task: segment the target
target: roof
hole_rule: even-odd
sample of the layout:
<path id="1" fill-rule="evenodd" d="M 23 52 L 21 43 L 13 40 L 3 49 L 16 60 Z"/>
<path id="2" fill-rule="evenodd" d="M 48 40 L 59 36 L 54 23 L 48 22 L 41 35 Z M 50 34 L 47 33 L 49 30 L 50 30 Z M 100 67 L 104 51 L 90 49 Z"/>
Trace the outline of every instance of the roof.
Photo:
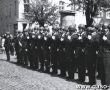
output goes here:
<path id="1" fill-rule="evenodd" d="M 64 11 L 60 11 L 60 14 L 72 15 L 75 15 L 75 12 L 70 10 L 62 10 Z"/>

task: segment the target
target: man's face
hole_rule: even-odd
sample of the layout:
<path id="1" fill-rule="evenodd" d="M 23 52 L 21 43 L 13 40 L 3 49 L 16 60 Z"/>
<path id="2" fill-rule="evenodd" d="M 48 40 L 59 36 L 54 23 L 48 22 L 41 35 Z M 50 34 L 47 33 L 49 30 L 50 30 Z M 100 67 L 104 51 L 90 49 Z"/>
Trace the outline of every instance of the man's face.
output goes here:
<path id="1" fill-rule="evenodd" d="M 11 36 L 8 34 L 7 37 L 8 38 Z"/>
<path id="2" fill-rule="evenodd" d="M 77 29 L 80 31 L 84 31 L 83 30 L 81 27 Z"/>

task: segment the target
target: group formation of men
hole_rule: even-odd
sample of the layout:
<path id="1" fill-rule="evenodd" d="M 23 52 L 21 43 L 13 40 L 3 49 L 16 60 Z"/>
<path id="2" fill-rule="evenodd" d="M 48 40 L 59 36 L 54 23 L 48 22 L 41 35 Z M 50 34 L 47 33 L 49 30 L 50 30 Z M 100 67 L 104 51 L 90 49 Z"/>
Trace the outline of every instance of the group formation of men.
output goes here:
<path id="1" fill-rule="evenodd" d="M 80 82 L 84 82 L 86 73 L 88 73 L 89 79 L 89 84 L 92 85 L 96 83 L 96 70 L 98 73 L 98 75 L 102 81 L 103 86 L 105 83 L 106 85 L 105 78 L 105 77 L 103 65 L 103 56 L 104 50 L 110 50 L 110 48 L 108 40 L 110 39 L 110 35 L 109 31 L 110 29 L 110 25 L 106 26 L 107 25 L 97 25 L 86 28 L 85 27 L 84 25 L 79 25 L 77 30 L 75 26 L 72 26 L 68 27 L 68 29 L 63 28 L 55 27 L 52 28 L 52 34 L 49 33 L 49 28 L 47 27 L 41 27 L 35 28 L 32 30 L 26 30 L 22 32 L 20 31 L 17 32 L 16 35 L 13 40 L 16 53 L 17 57 L 17 63 L 23 65 L 30 66 L 30 68 L 35 69 L 40 71 L 54 74 L 58 75 L 58 70 L 60 70 L 60 76 L 64 77 L 68 77 L 67 76 L 71 79 L 74 79 L 74 76 L 75 72 L 78 72 L 78 79 Z"/>

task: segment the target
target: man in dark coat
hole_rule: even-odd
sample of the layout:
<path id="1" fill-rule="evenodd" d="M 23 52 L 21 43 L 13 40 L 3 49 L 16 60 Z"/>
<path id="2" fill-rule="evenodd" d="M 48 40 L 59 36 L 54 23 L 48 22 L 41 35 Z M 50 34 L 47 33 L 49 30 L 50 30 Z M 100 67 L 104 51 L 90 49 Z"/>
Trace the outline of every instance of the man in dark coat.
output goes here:
<path id="1" fill-rule="evenodd" d="M 102 59 L 103 59 L 103 64 L 104 64 L 104 72 L 101 74 L 101 76 L 105 76 L 105 77 L 101 77 L 101 80 L 103 85 L 104 84 L 108 86 L 110 85 L 110 72 L 109 71 L 110 71 L 110 25 L 108 25 L 108 27 L 105 29 L 105 34 L 103 35 L 103 37 L 102 37 L 102 56 L 103 56 Z M 109 87 L 106 87 L 109 88 Z M 105 78 L 103 79 L 103 78 Z M 105 79 L 105 80 L 104 80 Z"/>
<path id="2" fill-rule="evenodd" d="M 28 66 L 29 64 L 29 48 L 30 50 L 29 45 L 29 39 L 30 39 L 28 31 L 26 31 L 28 30 L 24 31 L 22 41 L 23 39 L 22 43 L 23 47 L 22 45 L 23 53 L 23 61 L 25 66 Z"/>
<path id="3" fill-rule="evenodd" d="M 48 73 L 50 72 L 50 52 L 51 40 L 51 36 L 49 34 L 49 29 L 50 28 L 46 27 L 45 26 L 44 31 L 43 44 L 43 54 L 45 67 L 45 72 Z"/>
<path id="4" fill-rule="evenodd" d="M 75 67 L 75 56 L 74 58 L 75 54 L 74 56 L 75 42 L 74 44 L 75 38 L 73 38 L 77 36 L 74 34 L 76 30 L 75 27 L 76 26 L 70 26 L 68 29 L 68 31 L 66 35 L 65 45 L 65 49 L 66 63 L 67 65 L 66 66 L 68 73 L 69 79 L 74 79 Z M 74 37 L 74 35 L 75 35 L 75 36 Z"/>
<path id="5" fill-rule="evenodd" d="M 54 30 L 53 31 L 51 39 L 51 58 L 52 70 L 52 74 L 57 74 L 58 72 L 58 49 L 59 45 L 58 42 L 59 44 L 58 39 L 58 28 L 56 27 L 52 29 Z"/>
<path id="6" fill-rule="evenodd" d="M 59 38 L 58 36 L 59 45 L 58 50 L 59 48 L 58 55 L 58 64 L 61 72 L 60 75 L 62 77 L 66 77 L 66 63 L 65 50 L 65 34 L 66 34 L 64 30 L 64 29 L 61 28 L 59 31 Z"/>
<path id="7" fill-rule="evenodd" d="M 7 61 L 10 61 L 10 50 L 12 46 L 12 40 L 11 36 L 9 32 L 7 32 L 5 37 L 3 38 L 5 38 L 5 42 L 4 45 L 6 53 L 7 59 Z"/>
<path id="8" fill-rule="evenodd" d="M 33 69 L 39 69 L 38 57 L 37 53 L 38 55 L 37 50 L 37 44 L 36 46 L 37 41 L 36 43 L 37 35 L 34 31 L 30 33 L 30 53 L 29 51 L 30 57 L 29 56 L 30 63 L 30 67 Z"/>
<path id="9" fill-rule="evenodd" d="M 40 65 L 40 69 L 39 70 L 43 72 L 44 72 L 44 63 L 43 50 L 43 29 L 45 28 L 41 27 L 39 28 L 39 32 L 36 39 L 37 53 Z"/>
<path id="10" fill-rule="evenodd" d="M 23 35 L 21 31 L 17 31 L 16 36 L 14 38 L 14 45 L 17 58 L 17 64 L 22 64 L 22 58 L 23 60 L 22 55 L 22 39 Z"/>
<path id="11" fill-rule="evenodd" d="M 75 51 L 75 59 L 78 71 L 78 79 L 80 82 L 84 82 L 85 80 L 85 53 L 84 55 L 85 51 L 84 53 L 85 47 L 85 43 L 87 43 L 85 37 L 86 39 L 86 34 L 84 25 L 80 24 L 78 27 L 77 37 Z"/>
<path id="12" fill-rule="evenodd" d="M 99 38 L 98 40 L 99 37 L 96 32 L 96 31 L 93 27 L 89 27 L 88 29 L 88 33 L 87 36 L 88 34 L 87 39 L 88 39 L 86 43 L 87 43 L 85 49 L 85 58 L 88 72 L 89 80 L 89 84 L 92 85 L 96 84 L 96 62 L 97 56 L 96 52 L 98 51 L 98 42 Z"/>

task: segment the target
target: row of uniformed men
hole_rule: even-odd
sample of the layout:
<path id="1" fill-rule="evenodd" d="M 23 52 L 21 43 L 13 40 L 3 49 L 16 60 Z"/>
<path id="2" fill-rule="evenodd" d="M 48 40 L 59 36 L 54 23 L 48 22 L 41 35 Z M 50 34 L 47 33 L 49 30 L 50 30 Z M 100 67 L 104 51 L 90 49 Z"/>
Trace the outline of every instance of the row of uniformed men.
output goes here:
<path id="1" fill-rule="evenodd" d="M 49 33 L 49 30 L 50 29 L 41 27 L 36 29 L 22 32 L 17 32 L 15 39 L 14 37 L 16 56 L 17 54 L 17 60 L 18 64 L 22 64 L 28 66 L 28 65 L 32 68 L 37 69 L 43 72 L 45 72 L 44 71 L 48 73 L 52 70 L 52 74 L 58 74 L 58 69 L 60 69 L 60 75 L 63 77 L 67 76 L 67 73 L 65 72 L 68 72 L 68 76 L 70 79 L 74 79 L 74 74 L 78 69 L 78 77 L 79 81 L 84 82 L 85 80 L 86 70 L 88 71 L 89 81 L 90 84 L 92 85 L 96 83 L 96 67 L 99 69 L 97 69 L 102 82 L 102 84 L 106 84 L 104 72 L 103 74 L 102 69 L 103 64 L 101 60 L 103 60 L 102 54 L 107 51 L 103 51 L 105 50 L 110 50 L 108 40 L 110 39 L 109 32 L 110 27 L 108 26 L 109 27 L 103 26 L 105 25 L 99 27 L 98 25 L 94 27 L 94 26 L 86 28 L 85 29 L 84 25 L 79 25 L 78 30 L 78 32 L 75 27 L 71 26 L 70 26 L 67 31 L 65 28 L 53 28 L 53 32 L 51 36 Z M 97 64 L 97 63 L 101 63 L 102 64 Z M 100 57 L 100 61 L 99 59 Z"/>

